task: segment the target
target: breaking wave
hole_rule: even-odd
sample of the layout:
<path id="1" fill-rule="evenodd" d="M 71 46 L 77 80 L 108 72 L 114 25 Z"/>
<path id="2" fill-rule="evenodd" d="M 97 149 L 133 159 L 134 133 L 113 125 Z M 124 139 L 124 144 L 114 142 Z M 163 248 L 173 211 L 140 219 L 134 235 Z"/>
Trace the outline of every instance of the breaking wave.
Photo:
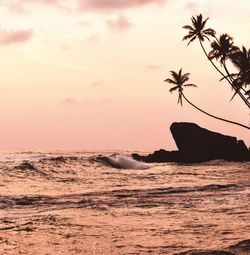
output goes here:
<path id="1" fill-rule="evenodd" d="M 124 156 L 115 154 L 108 157 L 106 156 L 98 156 L 93 159 L 92 157 L 92 160 L 99 162 L 112 167 L 114 168 L 123 169 L 136 169 L 140 170 L 147 169 L 150 167 L 146 165 L 127 156 Z"/>

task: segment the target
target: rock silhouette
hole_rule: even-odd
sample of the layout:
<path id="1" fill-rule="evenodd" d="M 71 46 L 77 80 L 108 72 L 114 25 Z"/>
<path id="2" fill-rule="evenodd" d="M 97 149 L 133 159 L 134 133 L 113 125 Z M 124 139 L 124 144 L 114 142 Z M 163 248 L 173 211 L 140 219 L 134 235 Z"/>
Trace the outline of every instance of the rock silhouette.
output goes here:
<path id="1" fill-rule="evenodd" d="M 170 126 L 170 130 L 177 146 L 178 151 L 167 151 L 162 149 L 146 156 L 142 156 L 137 154 L 132 154 L 132 157 L 137 160 L 148 162 L 188 162 L 190 163 L 203 162 L 211 160 L 220 159 L 230 161 L 250 161 L 250 154 L 249 150 L 245 144 L 244 141 L 240 140 L 238 141 L 236 137 L 229 136 L 214 132 L 201 127 L 194 123 L 182 122 L 175 122 Z"/>

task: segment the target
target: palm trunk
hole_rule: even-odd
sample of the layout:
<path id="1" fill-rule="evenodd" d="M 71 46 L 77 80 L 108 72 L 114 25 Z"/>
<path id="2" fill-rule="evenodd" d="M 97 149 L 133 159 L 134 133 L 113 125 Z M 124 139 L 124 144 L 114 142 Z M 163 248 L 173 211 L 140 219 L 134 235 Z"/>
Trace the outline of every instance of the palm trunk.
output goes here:
<path id="1" fill-rule="evenodd" d="M 208 59 L 214 67 L 228 82 L 231 86 L 241 98 L 248 107 L 249 108 L 250 108 L 250 104 L 241 93 L 239 93 L 232 83 L 230 79 L 226 76 L 224 74 L 213 62 L 209 57 L 200 39 L 199 42 L 201 46 L 203 51 Z"/>
<path id="2" fill-rule="evenodd" d="M 227 77 L 222 72 L 213 62 L 209 57 L 200 39 L 199 41 L 203 51 L 208 59 L 217 71 L 226 79 L 227 79 L 227 81 L 231 84 Z"/>
<path id="3" fill-rule="evenodd" d="M 181 93 L 183 97 L 186 101 L 188 103 L 196 109 L 201 112 L 211 117 L 225 122 L 236 125 L 240 126 L 249 130 L 250 130 L 250 127 L 247 126 L 237 122 L 232 121 L 222 118 L 216 116 L 208 113 L 195 105 L 188 100 L 183 93 Z"/>
<path id="4" fill-rule="evenodd" d="M 224 61 L 223 66 L 231 82 L 231 85 L 235 91 L 235 93 L 239 93 L 238 94 L 248 107 L 250 108 L 250 103 L 241 92 L 241 91 L 236 88 L 233 83 L 234 80 L 230 74 L 226 66 L 226 65 Z M 242 90 L 245 92 L 247 92 L 244 89 Z M 232 98 L 236 95 L 234 93 L 234 96 Z"/>

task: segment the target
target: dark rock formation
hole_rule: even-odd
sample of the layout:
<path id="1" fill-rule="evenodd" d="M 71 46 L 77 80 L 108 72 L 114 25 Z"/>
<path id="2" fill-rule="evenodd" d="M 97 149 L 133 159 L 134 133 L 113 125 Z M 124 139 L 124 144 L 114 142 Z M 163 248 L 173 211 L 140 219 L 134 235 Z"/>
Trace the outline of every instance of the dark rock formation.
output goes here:
<path id="1" fill-rule="evenodd" d="M 244 160 L 249 158 L 249 151 L 243 141 L 237 141 L 236 137 L 227 136 L 222 134 L 211 131 L 200 127 L 194 123 L 173 123 L 170 128 L 172 134 L 181 155 L 184 161 L 197 161 L 195 160 L 202 161 L 217 159 L 232 160 Z"/>
<path id="2" fill-rule="evenodd" d="M 156 151 L 153 153 L 146 156 L 142 156 L 136 153 L 133 153 L 132 156 L 135 160 L 142 161 L 149 163 L 158 162 L 156 163 L 167 162 L 177 162 L 179 159 L 179 152 L 177 151 L 168 151 L 161 149 L 157 151 Z"/>
<path id="3" fill-rule="evenodd" d="M 160 150 L 146 156 L 141 156 L 137 154 L 132 154 L 132 157 L 137 160 L 147 162 L 188 162 L 192 163 L 201 162 L 218 159 L 221 159 L 231 161 L 250 161 L 250 153 L 245 143 L 241 140 L 237 141 L 235 137 L 228 136 L 205 129 L 200 127 L 194 123 L 185 123 L 173 123 L 170 128 L 172 134 L 178 148 L 178 151 L 170 151 Z"/>

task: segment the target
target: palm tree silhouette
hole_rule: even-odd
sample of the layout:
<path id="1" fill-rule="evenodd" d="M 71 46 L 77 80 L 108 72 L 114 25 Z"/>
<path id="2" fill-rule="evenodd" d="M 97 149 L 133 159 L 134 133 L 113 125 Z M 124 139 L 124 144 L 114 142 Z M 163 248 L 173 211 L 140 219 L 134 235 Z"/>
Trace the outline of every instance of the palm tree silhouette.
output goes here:
<path id="1" fill-rule="evenodd" d="M 239 73 L 237 74 L 233 74 L 234 77 L 236 77 L 235 82 L 236 85 L 241 87 L 245 86 L 246 87 L 250 85 L 250 49 L 248 50 L 244 47 L 242 47 L 242 50 L 239 50 L 234 53 L 231 59 L 231 60 L 234 65 L 239 71 Z"/>
<path id="2" fill-rule="evenodd" d="M 234 45 L 233 38 L 227 34 L 223 34 L 217 39 L 211 43 L 211 47 L 212 49 L 209 53 L 208 55 L 211 60 L 215 59 L 219 61 L 222 66 L 223 66 L 230 81 L 230 84 L 235 91 L 235 92 L 231 100 L 233 99 L 237 93 L 250 109 L 250 103 L 244 95 L 242 94 L 240 89 L 242 89 L 244 93 L 245 92 L 247 91 L 243 90 L 245 89 L 238 86 L 237 87 L 232 75 L 230 74 L 226 65 L 226 60 L 232 60 L 236 54 L 240 51 L 238 47 Z"/>
<path id="3" fill-rule="evenodd" d="M 169 79 L 164 80 L 164 81 L 175 85 L 168 91 L 172 93 L 173 91 L 178 90 L 178 99 L 177 104 L 180 103 L 182 107 L 183 87 L 197 87 L 197 85 L 193 84 L 186 84 L 186 83 L 189 79 L 189 77 L 190 73 L 188 73 L 182 74 L 182 69 L 180 69 L 178 73 L 173 71 L 170 71 L 171 75 L 173 79 L 167 78 Z"/>
<path id="4" fill-rule="evenodd" d="M 213 29 L 209 28 L 208 29 L 204 29 L 207 21 L 210 18 L 203 20 L 202 14 L 198 15 L 197 16 L 197 17 L 192 16 L 191 20 L 193 26 L 187 25 L 183 26 L 184 29 L 188 29 L 189 31 L 188 35 L 184 36 L 183 39 L 184 40 L 190 39 L 189 40 L 188 45 L 193 41 L 198 38 L 200 42 L 204 41 L 205 38 L 209 40 L 209 36 L 210 36 L 214 37 L 216 33 Z"/>
<path id="5" fill-rule="evenodd" d="M 184 87 L 197 87 L 197 85 L 193 84 L 186 83 L 189 79 L 189 77 L 190 73 L 186 73 L 182 74 L 182 69 L 180 69 L 179 72 L 171 71 L 170 72 L 172 78 L 168 78 L 164 80 L 164 81 L 174 85 L 169 91 L 171 93 L 177 90 L 178 90 L 178 99 L 177 104 L 180 103 L 182 107 L 183 100 L 182 102 L 183 97 L 187 103 L 188 103 L 196 109 L 205 114 L 213 118 L 229 123 L 237 125 L 243 127 L 247 129 L 250 129 L 250 127 L 247 126 L 240 123 L 228 120 L 211 114 L 203 110 L 197 106 L 195 105 L 190 101 L 187 98 L 183 93 Z"/>
<path id="6" fill-rule="evenodd" d="M 214 58 L 220 62 L 222 66 L 225 65 L 226 60 L 232 56 L 235 53 L 239 51 L 239 49 L 238 47 L 234 45 L 233 38 L 226 33 L 221 35 L 220 35 L 219 39 L 217 39 L 211 43 L 211 47 L 212 49 L 209 53 L 208 55 L 210 59 L 214 59 Z"/>
<path id="7" fill-rule="evenodd" d="M 250 105 L 247 101 L 244 96 L 240 95 L 239 90 L 237 90 L 234 86 L 232 81 L 229 77 L 228 74 L 226 75 L 217 67 L 209 56 L 204 47 L 202 43 L 205 39 L 209 40 L 210 41 L 209 37 L 213 37 L 216 38 L 216 31 L 211 28 L 204 29 L 209 18 L 203 20 L 203 18 L 202 14 L 196 16 L 196 19 L 193 15 L 191 19 L 192 23 L 192 26 L 188 25 L 183 26 L 183 28 L 189 30 L 189 33 L 185 36 L 184 36 L 182 40 L 189 40 L 188 45 L 196 39 L 198 39 L 201 47 L 206 56 L 213 66 L 228 82 L 236 92 L 238 94 L 239 94 L 242 99 L 247 105 L 250 109 Z M 217 41 L 218 43 L 218 38 Z"/>
<path id="8" fill-rule="evenodd" d="M 228 79 L 220 70 L 214 63 L 210 57 L 209 56 L 204 47 L 202 42 L 206 39 L 210 41 L 209 36 L 216 38 L 216 34 L 215 30 L 211 29 L 212 28 L 205 29 L 205 26 L 209 18 L 203 20 L 203 18 L 202 14 L 199 15 L 198 16 L 197 14 L 196 19 L 193 15 L 191 19 L 192 23 L 193 26 L 187 25 L 183 26 L 183 28 L 189 30 L 189 31 L 188 35 L 184 36 L 182 40 L 189 40 L 187 46 L 196 39 L 198 38 L 200 45 L 203 51 L 207 58 L 218 72 L 225 78 L 228 80 Z"/>
<path id="9" fill-rule="evenodd" d="M 210 42 L 210 38 L 208 37 L 215 37 L 216 33 L 215 30 L 211 29 L 212 28 L 205 29 L 206 24 L 209 18 L 203 20 L 203 18 L 202 14 L 199 15 L 198 16 L 197 14 L 196 19 L 193 15 L 191 19 L 192 25 L 187 25 L 183 26 L 183 28 L 189 30 L 188 34 L 182 38 L 184 39 L 182 40 L 189 40 L 187 46 L 196 39 L 198 39 L 203 51 L 207 57 L 209 59 L 216 69 L 218 69 L 217 68 L 211 60 L 210 60 L 208 55 L 202 43 L 205 39 L 209 40 Z"/>

